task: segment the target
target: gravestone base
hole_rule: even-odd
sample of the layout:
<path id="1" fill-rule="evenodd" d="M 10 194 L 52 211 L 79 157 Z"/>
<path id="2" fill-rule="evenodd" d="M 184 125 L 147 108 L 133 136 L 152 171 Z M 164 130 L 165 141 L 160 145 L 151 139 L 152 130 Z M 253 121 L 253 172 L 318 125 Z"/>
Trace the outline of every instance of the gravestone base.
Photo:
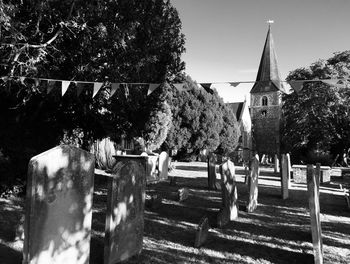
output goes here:
<path id="1" fill-rule="evenodd" d="M 157 194 L 152 194 L 150 195 L 146 195 L 145 206 L 148 208 L 152 210 L 155 210 L 161 207 L 162 203 L 162 199 L 161 195 Z"/>

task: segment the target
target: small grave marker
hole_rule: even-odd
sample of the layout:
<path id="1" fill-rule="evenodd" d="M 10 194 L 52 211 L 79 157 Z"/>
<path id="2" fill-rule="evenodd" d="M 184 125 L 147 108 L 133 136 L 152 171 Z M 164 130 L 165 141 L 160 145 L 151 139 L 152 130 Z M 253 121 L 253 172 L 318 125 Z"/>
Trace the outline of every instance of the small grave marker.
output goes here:
<path id="1" fill-rule="evenodd" d="M 188 198 L 189 194 L 189 189 L 185 187 L 178 190 L 178 200 L 181 202 L 185 201 Z"/>
<path id="2" fill-rule="evenodd" d="M 216 182 L 216 168 L 215 170 L 216 163 L 216 159 L 215 154 L 211 153 L 209 153 L 208 156 L 207 164 L 208 172 L 208 188 L 211 190 L 215 190 L 217 189 Z"/>
<path id="3" fill-rule="evenodd" d="M 152 210 L 158 209 L 162 204 L 162 199 L 161 195 L 157 194 L 153 194 L 149 195 L 146 195 L 146 200 L 145 205 Z"/>
<path id="4" fill-rule="evenodd" d="M 195 247 L 199 247 L 205 243 L 207 239 L 209 230 L 209 223 L 208 218 L 204 216 L 201 219 L 196 230 L 195 242 L 194 245 Z"/>

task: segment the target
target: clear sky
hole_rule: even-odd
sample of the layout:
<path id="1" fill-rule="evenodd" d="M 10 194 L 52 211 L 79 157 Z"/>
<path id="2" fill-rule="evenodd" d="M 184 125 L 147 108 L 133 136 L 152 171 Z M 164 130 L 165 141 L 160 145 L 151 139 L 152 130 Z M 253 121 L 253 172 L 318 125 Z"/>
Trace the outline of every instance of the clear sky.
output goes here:
<path id="1" fill-rule="evenodd" d="M 182 56 L 186 64 L 186 73 L 198 82 L 220 82 L 255 81 L 268 27 L 266 21 L 273 20 L 272 31 L 281 76 L 283 81 L 291 70 L 301 67 L 305 67 L 318 60 L 330 58 L 334 52 L 350 50 L 350 0 L 170 0 L 177 9 L 182 23 L 182 31 L 186 37 L 186 53 Z M 221 84 L 215 86 L 225 102 L 244 101 L 244 95 L 249 93 L 251 85 L 242 84 L 235 88 Z"/>

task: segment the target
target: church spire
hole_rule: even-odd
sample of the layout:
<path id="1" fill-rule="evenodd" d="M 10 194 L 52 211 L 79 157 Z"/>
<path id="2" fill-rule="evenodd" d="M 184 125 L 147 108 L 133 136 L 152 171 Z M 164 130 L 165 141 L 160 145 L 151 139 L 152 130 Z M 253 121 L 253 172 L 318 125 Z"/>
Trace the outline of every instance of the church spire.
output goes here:
<path id="1" fill-rule="evenodd" d="M 274 91 L 278 90 L 282 92 L 285 92 L 284 88 L 281 82 L 280 74 L 278 69 L 277 58 L 276 53 L 274 48 L 274 44 L 271 31 L 271 24 L 274 22 L 270 20 L 268 22 L 269 25 L 267 35 L 260 63 L 256 80 L 257 81 L 251 90 L 251 93 L 258 92 L 263 92 Z"/>

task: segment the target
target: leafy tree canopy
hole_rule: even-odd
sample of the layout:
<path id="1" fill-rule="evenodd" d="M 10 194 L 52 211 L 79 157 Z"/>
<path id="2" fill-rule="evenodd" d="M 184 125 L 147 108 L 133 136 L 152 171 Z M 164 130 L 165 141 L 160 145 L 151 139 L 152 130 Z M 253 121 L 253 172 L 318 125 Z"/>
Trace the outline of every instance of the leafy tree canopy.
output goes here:
<path id="1" fill-rule="evenodd" d="M 168 148 L 177 150 L 177 158 L 187 158 L 192 159 L 199 155 L 200 151 L 206 149 L 210 151 L 215 151 L 221 154 L 227 154 L 235 149 L 238 141 L 238 127 L 236 119 L 231 110 L 223 102 L 222 98 L 219 97 L 216 91 L 211 94 L 202 89 L 188 76 L 184 76 L 184 82 L 187 86 L 187 91 L 182 91 L 172 90 L 168 95 L 167 100 L 171 106 L 173 117 L 172 124 L 165 143 Z"/>
<path id="2" fill-rule="evenodd" d="M 301 160 L 312 162 L 319 161 L 326 163 L 331 163 L 332 158 L 350 146 L 350 110 L 348 103 L 350 92 L 347 88 L 338 88 L 325 84 L 321 82 L 308 82 L 304 83 L 304 87 L 299 94 L 293 93 L 283 96 L 283 110 L 284 118 L 283 141 L 285 150 L 292 153 L 297 162 Z M 300 68 L 293 71 L 288 75 L 287 80 L 306 80 L 313 79 L 348 78 L 350 67 L 350 51 L 335 53 L 333 57 L 325 61 L 321 60 L 316 62 L 307 68 Z M 344 79 L 345 83 L 349 82 Z"/>

